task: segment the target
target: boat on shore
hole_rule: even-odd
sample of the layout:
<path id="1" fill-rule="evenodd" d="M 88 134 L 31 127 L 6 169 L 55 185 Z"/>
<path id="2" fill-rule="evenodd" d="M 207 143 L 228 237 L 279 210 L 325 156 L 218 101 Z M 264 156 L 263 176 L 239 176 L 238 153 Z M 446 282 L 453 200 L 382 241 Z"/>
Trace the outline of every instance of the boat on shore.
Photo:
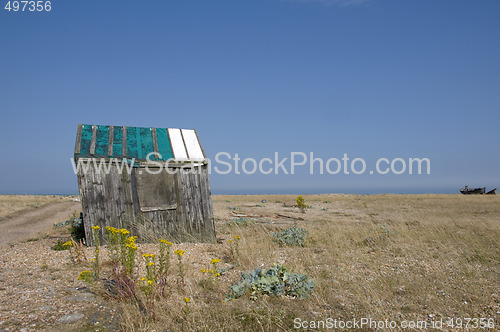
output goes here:
<path id="1" fill-rule="evenodd" d="M 486 194 L 489 195 L 496 195 L 497 193 L 497 188 L 496 188 L 492 190 L 487 192 Z"/>
<path id="2" fill-rule="evenodd" d="M 465 188 L 460 189 L 460 192 L 465 195 L 468 194 L 485 194 L 486 189 L 485 187 L 479 188 L 473 188 L 473 189 L 468 186 L 465 186 Z"/>

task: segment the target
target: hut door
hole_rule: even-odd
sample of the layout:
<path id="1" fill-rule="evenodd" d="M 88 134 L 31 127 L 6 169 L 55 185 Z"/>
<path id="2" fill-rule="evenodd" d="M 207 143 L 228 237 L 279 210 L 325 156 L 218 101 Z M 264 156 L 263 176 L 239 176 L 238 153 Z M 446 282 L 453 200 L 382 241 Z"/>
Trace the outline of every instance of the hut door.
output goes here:
<path id="1" fill-rule="evenodd" d="M 139 168 L 135 169 L 136 188 L 139 207 L 141 212 L 162 211 L 176 209 L 177 207 L 177 193 L 174 174 L 170 174 L 162 171 L 158 174 L 151 174 Z"/>

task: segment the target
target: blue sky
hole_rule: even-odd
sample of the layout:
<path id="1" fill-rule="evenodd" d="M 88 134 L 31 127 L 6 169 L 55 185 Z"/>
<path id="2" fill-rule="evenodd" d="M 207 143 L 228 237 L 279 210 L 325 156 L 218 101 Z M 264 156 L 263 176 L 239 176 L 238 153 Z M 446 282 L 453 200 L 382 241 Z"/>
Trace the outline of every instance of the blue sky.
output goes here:
<path id="1" fill-rule="evenodd" d="M 369 170 L 378 158 L 428 157 L 431 161 L 431 175 L 309 175 L 305 166 L 294 175 L 211 175 L 213 193 L 386 193 L 456 192 L 462 185 L 500 187 L 499 123 L 500 111 L 500 2 L 495 0 L 468 1 L 454 0 L 428 1 L 230 0 L 140 1 L 54 0 L 50 13 L 10 12 L 4 10 L 5 0 L 0 13 L 0 193 L 77 193 L 77 182 L 69 160 L 73 155 L 77 123 L 157 127 L 196 128 L 208 157 L 223 151 L 245 158 L 274 157 L 275 151 L 287 158 L 293 150 L 326 158 L 348 156 L 365 158 Z"/>

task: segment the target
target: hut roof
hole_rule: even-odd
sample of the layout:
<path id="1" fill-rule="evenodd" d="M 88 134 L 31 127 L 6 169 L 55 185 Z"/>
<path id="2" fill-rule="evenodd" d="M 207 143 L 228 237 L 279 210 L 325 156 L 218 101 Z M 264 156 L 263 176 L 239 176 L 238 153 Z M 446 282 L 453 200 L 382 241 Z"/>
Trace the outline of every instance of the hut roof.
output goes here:
<path id="1" fill-rule="evenodd" d="M 170 160 L 179 161 L 205 161 L 206 157 L 199 141 L 196 131 L 192 129 L 160 128 L 113 126 L 79 124 L 78 126 L 77 137 L 75 147 L 75 160 L 82 158 L 103 158 L 107 159 L 116 158 L 120 159 L 125 158 L 130 159 L 134 158 L 138 161 L 146 161 L 147 156 L 152 152 L 160 153 L 157 155 L 151 155 L 149 160 L 164 161 Z"/>

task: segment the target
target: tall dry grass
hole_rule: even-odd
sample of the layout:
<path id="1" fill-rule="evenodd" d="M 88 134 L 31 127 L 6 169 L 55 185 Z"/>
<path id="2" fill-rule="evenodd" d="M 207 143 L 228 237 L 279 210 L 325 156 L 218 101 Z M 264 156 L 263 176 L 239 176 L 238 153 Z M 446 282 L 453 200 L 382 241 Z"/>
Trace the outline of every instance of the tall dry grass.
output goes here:
<path id="1" fill-rule="evenodd" d="M 154 317 L 141 311 L 134 302 L 121 304 L 123 329 L 129 331 L 175 330 L 224 331 L 247 330 L 257 331 L 294 330 L 294 317 L 306 320 L 369 318 L 376 320 L 426 320 L 448 317 L 494 318 L 496 327 L 500 325 L 500 196 L 423 195 L 381 195 L 365 196 L 343 195 L 305 195 L 306 204 L 312 205 L 303 215 L 298 209 L 287 206 L 294 203 L 296 196 L 214 196 L 216 227 L 221 244 L 194 245 L 186 255 L 186 285 L 179 288 L 173 275 L 169 294 L 156 302 Z M 241 273 L 258 267 L 269 268 L 275 263 L 286 265 L 291 271 L 308 274 L 317 283 L 312 296 L 306 300 L 263 296 L 255 301 L 246 296 L 233 301 L 223 302 L 230 286 L 238 281 Z M 294 225 L 304 228 L 310 233 L 305 247 L 280 247 L 272 241 L 271 233 Z M 200 270 L 211 256 L 222 259 L 221 268 L 229 269 L 218 281 L 202 282 L 203 277 Z M 231 211 L 261 216 L 250 225 L 242 226 L 232 223 Z M 239 255 L 235 258 L 229 250 L 228 241 L 235 234 L 241 236 Z M 189 315 L 182 312 L 184 296 L 191 298 Z M 276 213 L 305 220 L 275 218 Z"/>

